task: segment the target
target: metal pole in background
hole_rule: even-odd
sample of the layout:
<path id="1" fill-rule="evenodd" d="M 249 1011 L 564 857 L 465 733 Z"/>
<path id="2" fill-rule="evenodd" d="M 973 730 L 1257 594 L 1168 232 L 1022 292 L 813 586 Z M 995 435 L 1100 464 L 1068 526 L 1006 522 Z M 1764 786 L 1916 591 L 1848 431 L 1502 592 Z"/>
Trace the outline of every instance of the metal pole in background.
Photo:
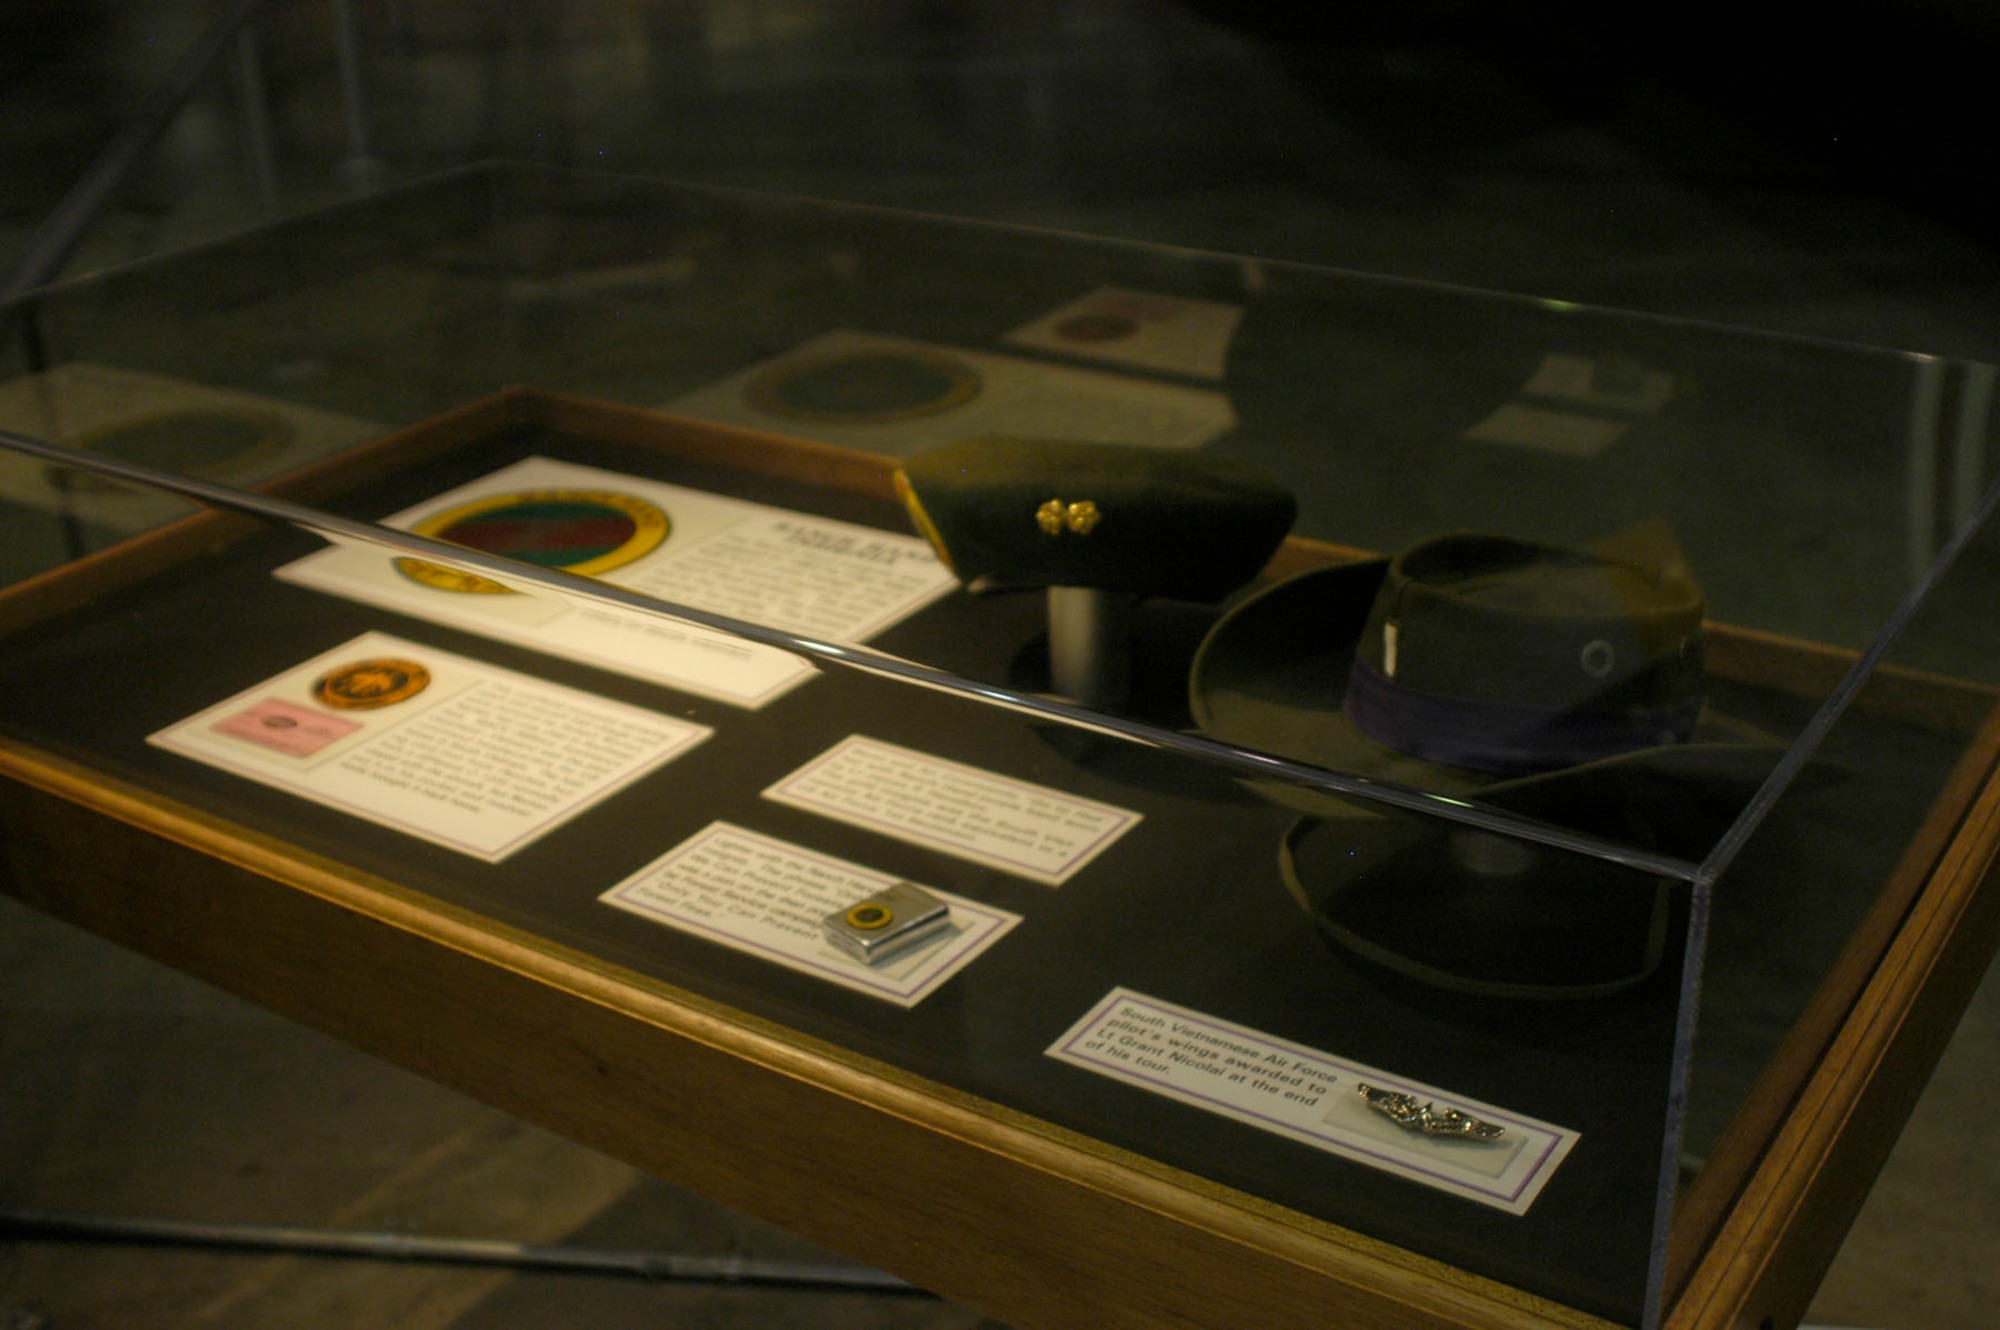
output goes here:
<path id="1" fill-rule="evenodd" d="M 61 1211 L 0 1209 L 0 1235 L 14 1241 L 86 1241 L 469 1265 L 746 1286 L 809 1287 L 823 1290 L 930 1297 L 925 1291 L 886 1273 L 846 1263 L 765 1259 L 735 1254 L 714 1255 L 530 1245 L 513 1241 L 404 1233 L 202 1221 Z"/>
<path id="2" fill-rule="evenodd" d="M 1986 444 L 1996 379 L 1996 366 L 1973 362 L 1966 366 L 1961 390 L 1955 444 L 1952 494 L 1954 530 L 1970 520 L 1983 492 Z"/>
<path id="3" fill-rule="evenodd" d="M 340 169 L 350 185 L 362 186 L 377 182 L 383 176 L 383 163 L 373 154 L 361 69 L 357 29 L 351 0 L 332 0 L 332 15 L 348 153 Z"/>
<path id="4" fill-rule="evenodd" d="M 267 220 L 275 220 L 279 212 L 275 159 L 268 107 L 268 98 L 257 35 L 253 26 L 246 24 L 237 31 L 237 76 L 251 170 L 261 210 Z"/>
<path id="5" fill-rule="evenodd" d="M 1938 430 L 1942 405 L 1944 369 L 1938 357 L 1916 356 L 1907 436 L 1906 519 L 1906 560 L 1909 585 L 1918 584 L 1938 554 L 1937 530 Z"/>

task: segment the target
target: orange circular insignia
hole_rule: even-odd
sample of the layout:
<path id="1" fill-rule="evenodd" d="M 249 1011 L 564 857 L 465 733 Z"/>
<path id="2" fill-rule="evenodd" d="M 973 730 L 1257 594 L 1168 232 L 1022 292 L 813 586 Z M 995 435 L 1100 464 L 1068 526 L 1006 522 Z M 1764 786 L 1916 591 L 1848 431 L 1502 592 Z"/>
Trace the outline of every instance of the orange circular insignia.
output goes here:
<path id="1" fill-rule="evenodd" d="M 391 658 L 374 658 L 345 665 L 321 678 L 313 685 L 313 695 L 317 701 L 332 708 L 346 710 L 376 709 L 402 702 L 424 690 L 432 680 L 428 668 L 413 661 Z"/>

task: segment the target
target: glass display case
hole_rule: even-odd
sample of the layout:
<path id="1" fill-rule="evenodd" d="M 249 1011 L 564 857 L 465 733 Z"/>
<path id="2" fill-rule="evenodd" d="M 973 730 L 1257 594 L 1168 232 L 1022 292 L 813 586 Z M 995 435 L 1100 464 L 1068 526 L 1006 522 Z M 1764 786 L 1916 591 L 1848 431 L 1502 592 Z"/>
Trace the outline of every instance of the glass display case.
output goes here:
<path id="1" fill-rule="evenodd" d="M 603 176 L 497 164 L 39 293 L 0 313 L 0 482 L 16 565 L 0 605 L 7 888 L 21 899 L 634 1163 L 1018 1323 L 1719 1324 L 1798 1314 L 1995 942 L 1993 541 L 1984 497 L 1991 368 L 1271 262 Z"/>

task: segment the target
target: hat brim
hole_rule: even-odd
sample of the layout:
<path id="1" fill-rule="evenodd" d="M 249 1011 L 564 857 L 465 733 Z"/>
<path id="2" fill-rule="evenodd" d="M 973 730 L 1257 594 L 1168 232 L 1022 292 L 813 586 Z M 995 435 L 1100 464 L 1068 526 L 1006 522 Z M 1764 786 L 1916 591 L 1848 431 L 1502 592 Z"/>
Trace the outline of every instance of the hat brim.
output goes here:
<path id="1" fill-rule="evenodd" d="M 1573 999 L 1604 997 L 1638 985 L 1657 971 L 1663 959 L 1676 892 L 1673 880 L 1468 828 L 1425 824 L 1413 819 L 1301 817 L 1279 845 L 1279 866 L 1288 891 L 1333 943 L 1368 962 L 1431 988 L 1483 997 Z"/>
<path id="2" fill-rule="evenodd" d="M 1641 983 L 1660 968 L 1675 890 L 1670 880 L 1545 846 L 1401 812 L 1387 805 L 1274 781 L 1253 782 L 1262 797 L 1308 814 L 1291 827 L 1278 850 L 1287 890 L 1332 942 L 1355 956 L 1430 988 L 1484 997 L 1601 998 Z M 1211 628 L 1192 662 L 1189 705 L 1198 726 L 1215 738 L 1313 765 L 1480 803 L 1610 841 L 1701 860 L 1741 812 L 1785 751 L 1777 738 L 1707 711 L 1688 742 L 1637 750 L 1535 775 L 1503 777 L 1414 758 L 1380 742 L 1349 721 L 1341 708 L 1354 653 L 1389 562 L 1380 559 L 1325 566 L 1273 585 L 1243 600 Z"/>
<path id="3" fill-rule="evenodd" d="M 1390 561 L 1372 559 L 1314 568 L 1266 588 L 1235 604 L 1209 631 L 1194 656 L 1189 685 L 1190 714 L 1201 731 L 1225 742 L 1332 770 L 1451 797 L 1469 798 L 1618 839 L 1620 809 L 1664 804 L 1677 811 L 1675 843 L 1717 834 L 1767 778 L 1785 748 L 1775 738 L 1707 710 L 1688 742 L 1628 752 L 1530 776 L 1505 777 L 1410 756 L 1378 741 L 1350 721 L 1341 709 L 1354 652 Z M 1274 781 L 1255 782 L 1259 793 L 1277 803 L 1322 817 L 1366 816 L 1380 810 L 1366 801 Z M 1650 815 L 1645 841 L 1660 839 Z"/>

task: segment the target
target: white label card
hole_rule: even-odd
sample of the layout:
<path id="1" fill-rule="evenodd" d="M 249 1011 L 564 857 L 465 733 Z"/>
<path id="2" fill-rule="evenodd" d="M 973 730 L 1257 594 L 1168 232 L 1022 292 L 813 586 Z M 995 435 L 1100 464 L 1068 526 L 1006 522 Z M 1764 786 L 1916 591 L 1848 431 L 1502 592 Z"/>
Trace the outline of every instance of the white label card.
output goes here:
<path id="1" fill-rule="evenodd" d="M 1021 916 L 927 887 L 951 907 L 952 925 L 933 939 L 873 966 L 846 954 L 825 941 L 820 921 L 897 882 L 892 876 L 717 821 L 599 897 L 605 903 L 900 1006 L 913 1007 L 1013 928 Z"/>
<path id="2" fill-rule="evenodd" d="M 370 632 L 148 737 L 159 747 L 484 860 L 496 862 L 708 737 L 710 729 L 381 634 Z"/>
<path id="3" fill-rule="evenodd" d="M 1063 884 L 1140 822 L 1142 814 L 857 735 L 852 736 L 763 792 L 767 798 L 1055 887 Z"/>
<path id="4" fill-rule="evenodd" d="M 1241 305 L 1114 287 L 1102 287 L 1005 335 L 1002 339 L 1013 344 L 1143 368 L 1220 380 L 1224 377 L 1228 347 L 1245 311 Z"/>
<path id="5" fill-rule="evenodd" d="M 674 603 L 823 640 L 862 642 L 949 592 L 957 583 L 925 540 L 549 459 L 529 458 L 386 519 L 384 524 L 572 571 Z M 362 545 L 336 545 L 276 570 L 281 579 L 748 708 L 759 708 L 815 674 L 800 656 L 684 622 L 572 600 L 538 588 L 465 575 Z"/>
<path id="6" fill-rule="evenodd" d="M 293 403 L 124 368 L 76 361 L 0 383 L 0 427 L 86 451 L 148 464 L 162 470 L 236 486 L 249 485 L 299 468 L 316 458 L 355 446 L 386 431 L 387 426 Z M 138 531 L 198 510 L 191 501 L 57 468 L 25 456 L 0 449 L 0 494 L 56 513 L 126 532 Z"/>
<path id="7" fill-rule="evenodd" d="M 1175 449 L 1197 449 L 1236 426 L 1229 398 L 1221 392 L 958 347 L 837 329 L 665 405 L 674 413 L 902 457 L 962 439 L 992 435 L 1128 443 Z M 787 407 L 787 385 L 807 387 L 811 400 Z"/>
<path id="8" fill-rule="evenodd" d="M 1120 988 L 1114 990 L 1047 1051 L 1047 1055 L 1256 1128 L 1515 1214 L 1524 1214 L 1579 1138 L 1577 1133 Z M 1368 1105 L 1358 1091 L 1361 1085 L 1414 1096 L 1441 1111 L 1454 1109 L 1505 1130 L 1493 1140 L 1424 1135 L 1401 1126 Z"/>

